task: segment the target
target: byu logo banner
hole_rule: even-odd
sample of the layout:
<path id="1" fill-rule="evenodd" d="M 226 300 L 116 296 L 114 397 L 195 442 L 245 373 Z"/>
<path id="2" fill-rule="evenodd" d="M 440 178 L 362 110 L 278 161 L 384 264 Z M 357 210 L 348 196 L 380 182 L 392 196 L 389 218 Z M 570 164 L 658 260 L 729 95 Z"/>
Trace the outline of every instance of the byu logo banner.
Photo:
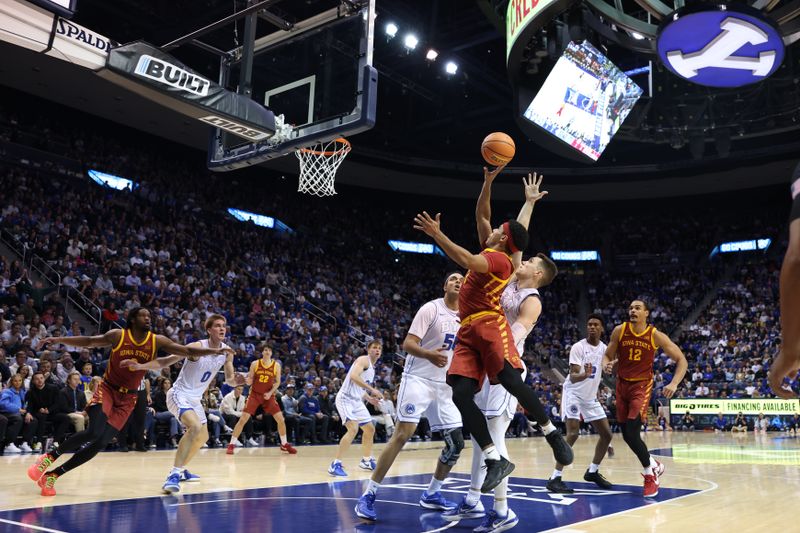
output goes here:
<path id="1" fill-rule="evenodd" d="M 675 74 L 695 84 L 716 87 L 737 87 L 762 81 L 772 74 L 781 65 L 784 55 L 784 44 L 778 29 L 753 9 L 743 13 L 739 7 L 706 5 L 699 12 L 697 7 L 690 11 L 681 10 L 669 17 L 659 32 L 657 46 L 659 56 L 664 65 Z"/>

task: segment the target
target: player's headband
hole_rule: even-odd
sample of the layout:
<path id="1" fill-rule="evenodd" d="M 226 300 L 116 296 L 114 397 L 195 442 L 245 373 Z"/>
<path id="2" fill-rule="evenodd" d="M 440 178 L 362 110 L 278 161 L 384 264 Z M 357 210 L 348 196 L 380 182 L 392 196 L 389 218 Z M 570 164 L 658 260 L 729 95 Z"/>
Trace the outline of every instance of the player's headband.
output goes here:
<path id="1" fill-rule="evenodd" d="M 503 233 L 507 236 L 507 240 L 509 248 L 512 253 L 519 252 L 520 250 L 515 243 L 512 236 L 509 221 L 502 224 Z"/>

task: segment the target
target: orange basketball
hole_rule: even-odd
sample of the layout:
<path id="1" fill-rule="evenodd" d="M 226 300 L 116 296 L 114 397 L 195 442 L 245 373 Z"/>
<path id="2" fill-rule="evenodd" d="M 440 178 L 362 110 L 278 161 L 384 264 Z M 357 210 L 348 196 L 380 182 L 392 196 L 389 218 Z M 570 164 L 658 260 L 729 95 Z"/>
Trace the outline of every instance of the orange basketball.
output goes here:
<path id="1" fill-rule="evenodd" d="M 499 132 L 492 132 L 483 141 L 481 147 L 481 153 L 485 161 L 489 164 L 495 166 L 505 165 L 515 156 L 515 145 L 513 139 L 505 133 Z"/>

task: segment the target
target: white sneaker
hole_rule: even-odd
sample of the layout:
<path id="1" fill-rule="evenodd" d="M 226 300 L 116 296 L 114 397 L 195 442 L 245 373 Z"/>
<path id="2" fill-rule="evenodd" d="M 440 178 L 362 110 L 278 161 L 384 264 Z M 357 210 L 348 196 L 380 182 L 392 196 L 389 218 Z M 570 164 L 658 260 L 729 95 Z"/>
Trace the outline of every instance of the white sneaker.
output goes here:
<path id="1" fill-rule="evenodd" d="M 5 455 L 6 454 L 18 454 L 22 453 L 21 449 L 16 446 L 12 443 L 12 444 L 7 445 L 4 450 Z"/>
<path id="2" fill-rule="evenodd" d="M 235 447 L 237 448 L 242 447 L 244 446 L 242 442 L 241 442 L 237 439 L 231 439 L 229 444 L 231 444 Z"/>
<path id="3" fill-rule="evenodd" d="M 225 434 L 231 434 L 233 431 L 233 429 L 226 425 L 225 425 L 222 431 L 224 435 Z"/>
<path id="4" fill-rule="evenodd" d="M 23 442 L 20 446 L 19 449 L 21 453 L 32 453 L 33 449 L 31 448 L 27 442 Z"/>
<path id="5" fill-rule="evenodd" d="M 247 445 L 250 447 L 257 447 L 259 446 L 259 442 L 252 438 L 252 437 L 247 440 Z"/>
<path id="6" fill-rule="evenodd" d="M 42 448 L 42 444 L 39 442 L 37 442 L 33 445 L 32 450 L 37 453 L 41 452 Z"/>

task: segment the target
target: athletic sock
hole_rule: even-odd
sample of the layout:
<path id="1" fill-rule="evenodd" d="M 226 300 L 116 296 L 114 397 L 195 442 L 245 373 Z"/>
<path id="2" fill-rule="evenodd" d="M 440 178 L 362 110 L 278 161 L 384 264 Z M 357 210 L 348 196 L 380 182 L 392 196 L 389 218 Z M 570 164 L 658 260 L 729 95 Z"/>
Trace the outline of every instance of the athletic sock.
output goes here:
<path id="1" fill-rule="evenodd" d="M 284 446 L 287 444 L 287 440 L 286 435 L 280 435 L 280 441 L 282 446 Z"/>
<path id="2" fill-rule="evenodd" d="M 362 460 L 366 462 L 369 462 L 371 459 L 371 457 L 365 456 L 361 458 L 363 459 Z"/>
<path id="3" fill-rule="evenodd" d="M 501 517 L 506 517 L 508 513 L 508 506 L 507 501 L 504 497 L 504 499 L 495 499 L 494 504 L 494 509 L 497 514 Z"/>
<path id="4" fill-rule="evenodd" d="M 643 468 L 643 475 L 654 475 L 654 473 L 652 467 L 648 466 L 648 467 Z"/>
<path id="5" fill-rule="evenodd" d="M 483 450 L 486 459 L 495 460 L 500 460 L 500 457 L 501 458 L 494 445 L 490 445 L 489 447 Z"/>
<path id="6" fill-rule="evenodd" d="M 479 489 L 470 488 L 465 499 L 467 505 L 472 506 L 476 505 L 479 502 L 481 493 Z"/>
<path id="7" fill-rule="evenodd" d="M 170 472 L 169 476 L 176 474 L 180 475 L 183 472 L 184 468 L 174 467 L 173 467 Z"/>
<path id="8" fill-rule="evenodd" d="M 429 484 L 427 491 L 428 494 L 432 494 L 436 492 L 439 492 L 443 484 L 443 480 L 438 480 L 434 477 L 433 476 Z"/>
<path id="9" fill-rule="evenodd" d="M 551 475 L 550 479 L 553 479 L 557 477 L 561 477 L 562 475 L 562 470 L 554 469 L 553 473 Z"/>
<path id="10" fill-rule="evenodd" d="M 550 420 L 547 424 L 543 425 L 540 426 L 545 436 L 549 434 L 557 429 L 551 421 Z"/>
<path id="11" fill-rule="evenodd" d="M 589 472 L 592 473 L 596 473 L 599 469 L 599 465 L 595 464 L 596 463 L 591 463 L 589 467 Z"/>
<path id="12" fill-rule="evenodd" d="M 649 458 L 649 467 L 653 469 L 655 469 L 658 465 L 654 458 L 651 455 Z"/>
<path id="13" fill-rule="evenodd" d="M 365 491 L 363 495 L 371 494 L 374 495 L 376 494 L 379 487 L 380 487 L 380 483 L 374 481 L 370 479 L 367 484 Z"/>

